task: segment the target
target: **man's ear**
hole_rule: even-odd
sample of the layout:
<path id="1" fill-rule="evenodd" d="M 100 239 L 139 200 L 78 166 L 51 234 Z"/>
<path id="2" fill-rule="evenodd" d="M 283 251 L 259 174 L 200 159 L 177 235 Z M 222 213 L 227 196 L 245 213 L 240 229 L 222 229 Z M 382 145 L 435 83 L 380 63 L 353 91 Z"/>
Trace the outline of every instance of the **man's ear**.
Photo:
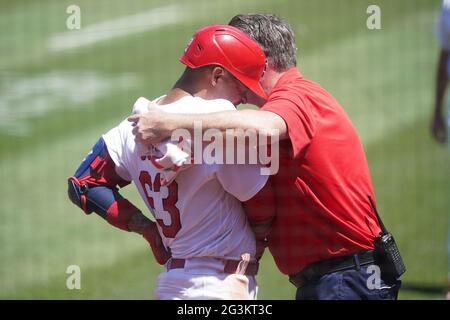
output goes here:
<path id="1" fill-rule="evenodd" d="M 214 88 L 217 84 L 219 79 L 225 75 L 225 70 L 221 67 L 217 66 L 213 68 L 211 72 L 211 84 Z"/>

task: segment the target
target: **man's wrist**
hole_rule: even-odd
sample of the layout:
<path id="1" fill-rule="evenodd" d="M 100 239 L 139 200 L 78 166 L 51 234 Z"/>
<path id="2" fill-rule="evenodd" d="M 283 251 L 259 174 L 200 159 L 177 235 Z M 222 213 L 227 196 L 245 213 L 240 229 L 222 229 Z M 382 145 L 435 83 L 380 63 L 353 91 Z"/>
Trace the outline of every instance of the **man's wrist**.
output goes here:
<path id="1" fill-rule="evenodd" d="M 193 131 L 194 127 L 195 116 L 191 115 L 183 116 L 179 114 L 170 114 L 170 121 L 165 122 L 166 130 L 168 136 L 171 136 L 173 132 L 177 129 L 188 129 L 189 131 Z"/>

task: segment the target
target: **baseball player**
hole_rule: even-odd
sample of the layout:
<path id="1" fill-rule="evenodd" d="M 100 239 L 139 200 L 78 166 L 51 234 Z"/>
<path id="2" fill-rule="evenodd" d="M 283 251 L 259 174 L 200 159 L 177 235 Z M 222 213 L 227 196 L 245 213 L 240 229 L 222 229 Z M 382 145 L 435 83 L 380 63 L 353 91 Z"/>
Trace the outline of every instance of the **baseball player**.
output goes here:
<path id="1" fill-rule="evenodd" d="M 436 32 L 441 49 L 440 49 L 437 72 L 436 81 L 435 104 L 431 127 L 433 136 L 438 143 L 443 144 L 448 143 L 450 122 L 450 112 L 447 111 L 447 124 L 445 121 L 443 106 L 444 98 L 448 83 L 450 72 L 450 1 L 442 1 L 440 13 L 436 27 Z M 450 301 L 450 230 L 449 228 L 448 239 L 448 258 L 449 262 L 448 281 L 449 291 L 447 292 L 446 299 Z M 449 110 L 450 98 L 447 104 L 447 108 Z"/>
<path id="2" fill-rule="evenodd" d="M 246 201 L 263 188 L 268 176 L 261 176 L 259 165 L 193 165 L 175 173 L 170 183 L 162 183 L 161 176 L 167 168 L 160 168 L 153 158 L 143 155 L 132 134 L 133 124 L 125 120 L 107 133 L 99 140 L 73 177 L 69 177 L 69 198 L 87 213 L 96 212 L 111 224 L 123 230 L 141 233 L 148 240 L 158 263 L 165 264 L 167 271 L 159 276 L 155 293 L 156 299 L 255 299 L 257 295 L 256 275 L 258 266 L 254 236 L 241 205 L 241 201 Z M 225 110 L 235 110 L 235 105 L 240 104 L 248 89 L 262 98 L 267 98 L 258 81 L 264 73 L 266 60 L 262 49 L 247 35 L 236 28 L 226 25 L 211 25 L 197 31 L 180 59 L 187 67 L 171 91 L 153 102 L 168 112 L 211 112 Z M 154 216 L 156 224 L 149 220 L 131 203 L 120 196 L 116 186 L 123 187 L 130 182 L 134 183 L 145 203 Z"/>

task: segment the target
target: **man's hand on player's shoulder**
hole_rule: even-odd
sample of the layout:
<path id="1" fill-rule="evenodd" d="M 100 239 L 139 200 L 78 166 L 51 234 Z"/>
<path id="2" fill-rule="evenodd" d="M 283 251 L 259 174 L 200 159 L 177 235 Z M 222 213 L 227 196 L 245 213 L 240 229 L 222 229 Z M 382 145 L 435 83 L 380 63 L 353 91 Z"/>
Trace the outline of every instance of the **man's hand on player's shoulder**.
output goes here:
<path id="1" fill-rule="evenodd" d="M 142 114 L 138 114 L 132 115 L 128 117 L 128 121 L 132 122 L 134 127 L 132 131 L 135 137 L 136 143 L 153 144 L 160 142 L 171 135 L 172 131 L 177 128 L 173 126 L 176 115 L 170 114 L 160 110 L 155 109 Z"/>

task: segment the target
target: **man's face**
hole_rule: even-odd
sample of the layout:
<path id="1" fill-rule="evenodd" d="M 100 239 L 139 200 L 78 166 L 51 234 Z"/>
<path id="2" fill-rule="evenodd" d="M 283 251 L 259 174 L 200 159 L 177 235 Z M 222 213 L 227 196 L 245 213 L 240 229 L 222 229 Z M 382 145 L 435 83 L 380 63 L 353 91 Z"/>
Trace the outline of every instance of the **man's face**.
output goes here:
<path id="1" fill-rule="evenodd" d="M 214 76 L 215 72 L 217 75 L 217 67 L 213 72 L 212 78 L 216 79 L 216 83 L 211 93 L 210 99 L 219 99 L 217 98 L 225 99 L 231 102 L 236 106 L 242 103 L 245 104 L 249 103 L 257 106 L 261 107 L 266 101 L 254 93 L 244 85 L 230 73 L 225 70 L 226 69 L 221 68 L 220 77 Z"/>
<path id="2" fill-rule="evenodd" d="M 235 77 L 225 70 L 224 71 L 223 75 L 217 80 L 217 84 L 214 91 L 217 98 L 225 99 L 231 102 L 236 106 L 242 103 L 246 103 L 246 92 L 248 89 L 238 80 Z"/>
<path id="3" fill-rule="evenodd" d="M 244 97 L 245 103 L 251 104 L 259 107 L 259 108 L 263 106 L 266 102 L 266 100 L 257 95 L 250 90 L 246 88 L 245 96 Z"/>
<path id="4" fill-rule="evenodd" d="M 260 83 L 263 89 L 267 95 L 269 95 L 273 88 L 274 84 L 272 80 L 270 78 L 269 73 L 267 70 L 264 76 L 260 79 Z M 268 69 L 270 68 L 269 66 Z M 270 70 L 272 70 L 271 68 Z"/>

